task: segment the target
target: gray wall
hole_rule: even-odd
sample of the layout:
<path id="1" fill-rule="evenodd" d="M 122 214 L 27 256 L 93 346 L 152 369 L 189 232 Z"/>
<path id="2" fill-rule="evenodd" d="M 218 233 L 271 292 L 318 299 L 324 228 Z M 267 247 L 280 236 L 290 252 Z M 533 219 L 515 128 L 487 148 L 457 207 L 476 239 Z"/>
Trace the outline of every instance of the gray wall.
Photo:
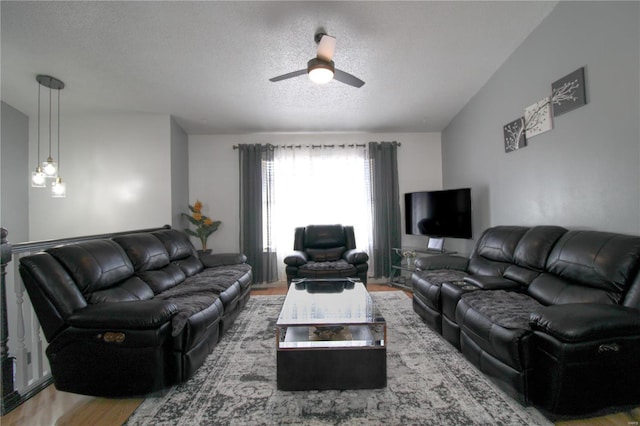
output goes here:
<path id="1" fill-rule="evenodd" d="M 475 238 L 487 227 L 504 224 L 555 224 L 573 228 L 640 234 L 640 66 L 640 4 L 636 2 L 561 2 L 541 24 L 522 44 L 448 126 L 442 134 L 443 166 L 443 187 L 448 188 L 472 186 Z M 502 127 L 523 115 L 524 108 L 551 94 L 551 83 L 582 66 L 586 66 L 586 84 L 588 104 L 555 118 L 553 130 L 530 138 L 527 147 L 508 154 L 504 152 Z M 457 240 L 448 247 L 468 252 L 473 241 Z"/>
<path id="2" fill-rule="evenodd" d="M 28 164 L 28 157 L 29 125 L 27 116 L 4 102 L 0 103 L 1 114 L 1 153 L 0 162 L 2 203 L 0 207 L 0 213 L 1 225 L 9 230 L 8 240 L 12 243 L 28 241 L 29 233 L 28 219 L 29 195 L 28 191 L 31 173 L 38 166 L 35 162 L 31 165 Z"/>
<path id="3" fill-rule="evenodd" d="M 180 214 L 188 211 L 189 197 L 189 168 L 188 145 L 188 136 L 180 126 L 171 117 L 171 137 L 170 141 L 171 159 L 171 216 L 172 220 L 171 224 L 172 228 L 181 229 L 185 227 L 186 223 Z"/>
<path id="4" fill-rule="evenodd" d="M 66 198 L 52 198 L 48 189 L 30 188 L 29 208 L 29 236 L 31 240 L 53 239 L 107 233 L 160 226 L 172 223 L 171 200 L 171 182 L 170 115 L 163 114 L 126 112 L 119 112 L 63 114 L 62 121 L 60 156 L 60 171 L 67 188 Z M 31 116 L 31 161 L 35 161 L 35 144 L 33 140 L 37 121 Z"/>

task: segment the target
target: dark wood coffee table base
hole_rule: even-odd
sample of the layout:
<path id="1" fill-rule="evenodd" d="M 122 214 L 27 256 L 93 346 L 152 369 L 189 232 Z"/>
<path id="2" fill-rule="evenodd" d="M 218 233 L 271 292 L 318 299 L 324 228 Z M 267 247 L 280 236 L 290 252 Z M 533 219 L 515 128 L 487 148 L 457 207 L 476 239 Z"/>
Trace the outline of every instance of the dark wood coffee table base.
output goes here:
<path id="1" fill-rule="evenodd" d="M 298 350 L 292 351 L 282 350 L 277 352 L 277 389 L 287 391 L 320 390 L 374 389 L 386 387 L 387 381 L 386 358 L 386 347 L 372 349 L 342 349 L 320 350 L 311 349 L 302 351 Z"/>

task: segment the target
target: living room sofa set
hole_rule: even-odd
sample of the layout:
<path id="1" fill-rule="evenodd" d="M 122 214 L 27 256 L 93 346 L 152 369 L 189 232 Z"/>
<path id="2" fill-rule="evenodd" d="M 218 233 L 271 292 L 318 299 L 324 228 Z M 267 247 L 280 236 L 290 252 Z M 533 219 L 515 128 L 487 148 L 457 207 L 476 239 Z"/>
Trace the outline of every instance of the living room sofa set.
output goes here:
<path id="1" fill-rule="evenodd" d="M 442 255 L 418 258 L 415 263 L 418 270 L 412 274 L 413 308 L 428 325 L 461 351 L 466 358 L 500 387 L 524 404 L 533 404 L 554 413 L 579 414 L 592 412 L 604 407 L 640 403 L 640 237 L 595 231 L 568 230 L 557 226 L 497 226 L 486 230 L 477 241 L 469 257 Z"/>
<path id="2" fill-rule="evenodd" d="M 59 390 L 88 395 L 112 397 L 144 395 L 186 380 L 200 367 L 249 300 L 252 272 L 243 254 L 221 254 L 199 255 L 185 233 L 170 228 L 156 231 L 127 234 L 110 238 L 90 240 L 52 248 L 20 259 L 19 270 L 48 343 L 46 351 L 55 385 Z"/>
<path id="3" fill-rule="evenodd" d="M 593 231 L 570 231 L 558 226 L 498 226 L 484 231 L 468 258 L 446 254 L 416 259 L 417 271 L 412 274 L 413 309 L 429 325 L 463 353 L 465 357 L 503 389 L 524 404 L 533 403 L 555 413 L 583 413 L 609 406 L 640 403 L 640 260 L 640 237 Z M 99 396 L 121 396 L 144 395 L 188 379 L 198 369 L 249 300 L 252 271 L 243 254 L 199 255 L 184 232 L 167 229 L 86 241 L 53 248 L 20 259 L 20 273 L 49 345 L 46 351 L 56 387 L 64 391 Z M 310 235 L 296 234 L 302 248 L 306 237 L 315 246 L 293 256 L 307 261 L 310 254 L 318 260 L 336 257 L 335 240 L 340 239 L 338 260 L 356 253 L 343 230 L 331 227 L 316 235 L 312 226 Z"/>

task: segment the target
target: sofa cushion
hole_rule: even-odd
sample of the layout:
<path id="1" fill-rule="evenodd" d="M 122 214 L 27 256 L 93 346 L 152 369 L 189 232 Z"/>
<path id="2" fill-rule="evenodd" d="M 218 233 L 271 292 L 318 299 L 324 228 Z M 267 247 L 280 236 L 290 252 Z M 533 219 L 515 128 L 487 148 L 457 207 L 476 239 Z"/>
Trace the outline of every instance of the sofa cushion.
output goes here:
<path id="1" fill-rule="evenodd" d="M 342 255 L 346 250 L 345 246 L 336 247 L 327 249 L 307 249 L 306 251 L 308 255 L 310 260 L 317 262 L 336 261 L 340 259 Z"/>
<path id="2" fill-rule="evenodd" d="M 92 292 L 111 287 L 118 283 L 123 281 L 132 276 L 134 272 L 134 267 L 124 251 L 119 245 L 112 241 L 104 240 L 94 240 L 81 242 L 64 246 L 51 248 L 46 251 L 62 264 L 71 276 L 79 289 L 86 297 Z"/>
<path id="3" fill-rule="evenodd" d="M 337 271 L 341 270 L 354 269 L 355 271 L 355 267 L 344 260 L 341 259 L 336 261 L 321 261 L 323 262 L 310 261 L 304 265 L 302 265 L 298 268 L 301 270 L 315 271 L 332 270 Z"/>
<path id="4" fill-rule="evenodd" d="M 527 232 L 529 228 L 518 226 L 498 226 L 489 229 L 483 234 L 476 247 L 475 252 L 477 255 L 489 260 L 500 262 L 505 262 L 512 263 L 515 250 L 523 235 Z"/>
<path id="5" fill-rule="evenodd" d="M 535 226 L 528 230 L 519 241 L 514 253 L 514 263 L 523 267 L 539 271 L 542 271 L 545 267 L 547 259 L 550 253 L 558 239 L 567 232 L 567 229 L 557 226 Z"/>
<path id="6" fill-rule="evenodd" d="M 235 265 L 204 269 L 202 272 L 186 279 L 178 286 L 173 287 L 159 294 L 154 298 L 158 299 L 170 301 L 176 304 L 178 308 L 178 314 L 172 318 L 172 335 L 176 336 L 180 333 L 191 316 L 205 310 L 220 298 L 220 294 L 224 292 L 229 288 L 235 286 L 240 287 L 238 281 L 252 269 L 248 264 L 239 264 Z"/>
<path id="7" fill-rule="evenodd" d="M 187 277 L 194 275 L 201 272 L 204 268 L 203 264 L 200 259 L 196 257 L 191 256 L 186 258 L 173 261 L 173 263 L 180 267 Z"/>
<path id="8" fill-rule="evenodd" d="M 529 319 L 530 313 L 537 309 L 545 307 L 526 294 L 503 290 L 496 290 L 494 291 L 482 291 L 470 293 L 466 293 L 462 296 L 470 307 L 488 319 L 492 323 L 505 328 L 531 330 Z"/>
<path id="9" fill-rule="evenodd" d="M 186 275 L 178 265 L 173 263 L 161 269 L 144 271 L 139 273 L 140 278 L 146 282 L 156 295 L 171 288 L 179 284 L 185 280 Z"/>
<path id="10" fill-rule="evenodd" d="M 172 318 L 172 335 L 177 336 L 181 333 L 190 317 L 196 315 L 200 312 L 205 310 L 215 303 L 219 298 L 217 293 L 208 289 L 203 286 L 201 281 L 186 280 L 180 285 L 172 288 L 156 296 L 153 300 L 163 300 L 171 302 L 177 306 L 177 313 Z"/>
<path id="11" fill-rule="evenodd" d="M 482 275 L 501 276 L 510 265 L 513 264 L 514 252 L 522 236 L 527 232 L 529 228 L 518 226 L 496 226 L 485 230 L 478 241 L 470 257 L 467 271 L 473 275 Z"/>
<path id="12" fill-rule="evenodd" d="M 120 302 L 142 300 L 146 300 L 151 299 L 154 295 L 154 293 L 147 283 L 146 283 L 137 276 L 133 276 L 118 284 L 109 288 L 92 292 L 88 297 L 88 302 L 92 304 L 111 302 Z"/>
<path id="13" fill-rule="evenodd" d="M 201 273 L 194 277 L 189 278 L 188 281 L 200 281 L 202 286 L 213 290 L 219 293 L 223 292 L 234 284 L 239 280 L 246 276 L 247 272 L 251 272 L 251 266 L 244 264 L 236 264 L 204 269 Z"/>
<path id="14" fill-rule="evenodd" d="M 173 261 L 186 258 L 190 256 L 195 256 L 198 254 L 186 234 L 174 229 L 166 229 L 168 230 L 153 231 L 151 234 L 160 240 L 167 252 L 171 261 Z"/>
<path id="15" fill-rule="evenodd" d="M 640 237 L 595 231 L 570 231 L 563 235 L 553 249 L 548 259 L 546 269 L 557 276 L 614 294 L 616 303 L 618 303 L 637 273 L 640 266 Z"/>
<path id="16" fill-rule="evenodd" d="M 298 272 L 298 277 L 303 278 L 322 278 L 323 276 L 340 277 L 349 277 L 356 276 L 357 270 L 355 266 L 342 259 L 335 261 L 331 261 L 317 262 L 311 261 L 299 267 Z"/>
<path id="17" fill-rule="evenodd" d="M 619 294 L 615 292 L 586 286 L 582 284 L 567 280 L 555 275 L 547 273 L 543 273 L 536 278 L 527 288 L 527 293 L 544 305 L 548 305 L 574 303 L 588 303 L 617 304 L 619 300 Z"/>
<path id="18" fill-rule="evenodd" d="M 500 290 L 493 291 L 476 291 L 462 294 L 456 309 L 456 320 L 462 331 L 482 349 L 518 371 L 522 371 L 530 366 L 530 351 L 529 344 L 532 331 L 529 322 L 530 313 L 543 307 L 539 303 L 525 294 Z"/>
<path id="19" fill-rule="evenodd" d="M 441 302 L 440 292 L 442 284 L 446 282 L 454 282 L 463 281 L 464 277 L 469 276 L 466 272 L 450 269 L 437 270 L 417 271 L 412 274 L 412 279 L 413 297 L 417 298 L 429 307 L 440 312 Z"/>
<path id="20" fill-rule="evenodd" d="M 340 246 L 346 246 L 344 227 L 340 225 L 310 225 L 305 228 L 304 237 L 304 247 L 309 248 L 330 248 Z"/>
<path id="21" fill-rule="evenodd" d="M 528 286 L 534 279 L 540 275 L 540 271 L 530 269 L 516 265 L 509 265 L 503 273 L 503 278 L 505 278 L 519 283 L 524 286 Z"/>
<path id="22" fill-rule="evenodd" d="M 161 268 L 169 264 L 169 255 L 163 243 L 157 238 L 151 234 L 147 233 L 138 233 L 115 237 L 112 239 L 123 248 L 134 266 L 136 272 L 140 272 L 148 270 Z"/>

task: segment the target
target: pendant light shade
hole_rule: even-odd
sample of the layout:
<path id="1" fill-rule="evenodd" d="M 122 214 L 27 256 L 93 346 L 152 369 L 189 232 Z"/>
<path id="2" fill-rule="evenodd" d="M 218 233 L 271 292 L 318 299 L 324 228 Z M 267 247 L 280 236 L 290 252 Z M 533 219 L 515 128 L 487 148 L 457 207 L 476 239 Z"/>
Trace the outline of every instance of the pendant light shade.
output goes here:
<path id="1" fill-rule="evenodd" d="M 51 196 L 55 198 L 62 198 L 66 197 L 66 184 L 62 181 L 61 177 L 57 177 L 53 183 L 51 189 Z"/>
<path id="2" fill-rule="evenodd" d="M 39 165 L 33 173 L 32 171 L 31 178 L 31 186 L 34 187 L 40 188 L 41 187 L 46 187 L 46 177 L 40 166 Z"/>
<path id="3" fill-rule="evenodd" d="M 41 168 L 46 178 L 55 178 L 57 177 L 58 169 L 57 162 L 56 164 L 50 156 L 47 160 L 48 161 L 43 162 Z"/>
<path id="4" fill-rule="evenodd" d="M 54 77 L 46 75 L 39 75 L 35 78 L 38 83 L 38 163 L 40 160 L 40 143 L 41 139 L 40 135 L 41 125 L 41 87 L 49 88 L 49 105 L 48 118 L 49 149 L 47 159 L 36 167 L 36 169 L 31 175 L 31 186 L 39 188 L 46 187 L 47 178 L 52 180 L 51 192 L 53 197 L 64 197 L 66 193 L 66 186 L 59 175 L 60 143 L 60 91 L 66 86 L 62 81 Z M 52 151 L 54 127 L 52 97 L 52 92 L 57 90 L 57 120 L 55 120 L 55 127 L 57 134 L 57 139 L 58 163 L 52 158 Z"/>

